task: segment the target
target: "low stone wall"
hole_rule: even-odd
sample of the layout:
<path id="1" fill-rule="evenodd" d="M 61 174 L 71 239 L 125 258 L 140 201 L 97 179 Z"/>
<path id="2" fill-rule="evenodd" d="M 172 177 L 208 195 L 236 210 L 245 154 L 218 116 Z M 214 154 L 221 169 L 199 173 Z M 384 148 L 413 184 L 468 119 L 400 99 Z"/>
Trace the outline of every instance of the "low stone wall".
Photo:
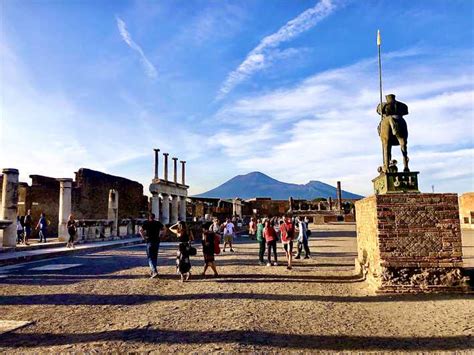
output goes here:
<path id="1" fill-rule="evenodd" d="M 431 292 L 451 290 L 464 290 L 467 286 L 467 279 L 462 274 L 462 249 L 457 194 L 437 194 L 401 193 L 372 196 L 356 202 L 358 257 L 356 264 L 365 275 L 370 285 L 380 292 Z"/>

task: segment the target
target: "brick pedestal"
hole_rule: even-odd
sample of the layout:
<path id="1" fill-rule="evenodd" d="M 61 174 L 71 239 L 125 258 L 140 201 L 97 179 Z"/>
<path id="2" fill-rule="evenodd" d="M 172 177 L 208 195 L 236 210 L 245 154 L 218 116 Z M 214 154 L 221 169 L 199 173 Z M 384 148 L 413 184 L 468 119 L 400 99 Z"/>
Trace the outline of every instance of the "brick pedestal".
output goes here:
<path id="1" fill-rule="evenodd" d="M 392 194 L 371 196 L 356 202 L 358 257 L 355 265 L 365 276 L 370 285 L 378 292 L 428 292 L 461 291 L 467 289 L 467 278 L 462 276 L 462 249 L 457 194 L 396 193 Z"/>

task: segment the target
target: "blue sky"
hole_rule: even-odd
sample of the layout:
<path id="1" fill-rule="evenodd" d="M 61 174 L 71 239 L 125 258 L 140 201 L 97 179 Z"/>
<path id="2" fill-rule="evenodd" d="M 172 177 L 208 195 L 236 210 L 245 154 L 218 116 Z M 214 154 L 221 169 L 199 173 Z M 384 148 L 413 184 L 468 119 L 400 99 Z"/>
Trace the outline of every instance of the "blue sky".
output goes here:
<path id="1" fill-rule="evenodd" d="M 282 181 L 300 183 L 317 180 L 332 184 L 341 179 L 344 189 L 366 195 L 372 192 L 371 180 L 381 162 L 381 149 L 376 129 L 379 119 L 374 111 L 379 99 L 375 33 L 381 28 L 384 77 L 384 94 L 393 93 L 409 106 L 409 152 L 412 170 L 420 171 L 421 190 L 459 193 L 474 190 L 474 97 L 473 2 L 467 0 L 409 1 L 279 0 L 215 1 L 0 1 L 0 71 L 1 77 L 0 166 L 20 168 L 20 178 L 25 182 L 32 173 L 60 177 L 72 176 L 79 167 L 88 167 L 140 181 L 147 191 L 153 170 L 153 148 L 157 147 L 188 162 L 187 179 L 193 194 L 205 191 L 236 175 L 258 170 Z M 400 148 L 394 147 L 393 155 L 401 161 Z"/>

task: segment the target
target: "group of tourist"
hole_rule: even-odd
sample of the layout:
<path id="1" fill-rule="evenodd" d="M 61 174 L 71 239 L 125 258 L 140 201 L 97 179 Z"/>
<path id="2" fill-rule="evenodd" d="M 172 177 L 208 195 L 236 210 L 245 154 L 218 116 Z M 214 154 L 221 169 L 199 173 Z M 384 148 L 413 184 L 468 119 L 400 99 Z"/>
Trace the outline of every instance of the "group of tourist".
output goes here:
<path id="1" fill-rule="evenodd" d="M 17 244 L 24 245 L 29 245 L 29 241 L 32 235 L 33 219 L 31 214 L 31 210 L 28 210 L 26 215 L 17 217 L 16 225 L 17 235 Z M 39 243 L 47 243 L 47 234 L 49 222 L 46 217 L 46 215 L 43 211 L 40 216 L 36 225 L 36 230 L 38 230 Z M 73 217 L 73 215 L 69 215 L 67 223 L 67 229 L 69 236 L 69 238 L 66 246 L 69 248 L 74 248 L 74 239 L 77 231 L 76 222 Z"/>
<path id="2" fill-rule="evenodd" d="M 289 215 L 281 219 L 275 218 L 256 219 L 252 218 L 249 225 L 249 236 L 254 236 L 259 244 L 259 265 L 278 266 L 277 253 L 277 243 L 281 240 L 285 254 L 288 270 L 292 270 L 293 252 L 293 244 L 296 239 L 298 244 L 295 259 L 300 259 L 304 249 L 304 259 L 310 258 L 310 251 L 308 243 L 308 238 L 311 233 L 308 228 L 308 220 L 299 218 L 292 219 Z M 232 221 L 228 218 L 222 225 L 216 217 L 212 222 L 204 222 L 201 228 L 202 249 L 204 260 L 204 268 L 202 273 L 203 277 L 210 267 L 215 277 L 219 277 L 215 262 L 215 255 L 220 253 L 221 234 L 223 241 L 222 253 L 226 251 L 227 245 L 233 253 L 233 245 L 236 229 Z M 176 270 L 181 276 L 181 281 L 186 281 L 190 278 L 191 264 L 190 257 L 196 255 L 198 251 L 191 245 L 195 237 L 184 221 L 180 221 L 168 229 L 177 236 L 178 244 L 176 263 Z M 167 229 L 162 223 L 156 220 L 154 214 L 150 213 L 147 221 L 143 223 L 140 229 L 140 234 L 146 243 L 146 249 L 151 278 L 156 278 L 158 274 L 157 264 L 160 241 Z M 267 253 L 267 262 L 264 261 L 265 249 Z"/>
<path id="3" fill-rule="evenodd" d="M 28 210 L 26 216 L 18 216 L 16 221 L 17 239 L 17 244 L 29 245 L 29 239 L 31 238 L 33 225 L 33 220 L 31 214 L 31 210 Z M 40 217 L 36 225 L 36 229 L 40 232 L 38 234 L 40 243 L 42 242 L 46 243 L 47 230 L 48 222 L 45 213 L 41 213 Z"/>

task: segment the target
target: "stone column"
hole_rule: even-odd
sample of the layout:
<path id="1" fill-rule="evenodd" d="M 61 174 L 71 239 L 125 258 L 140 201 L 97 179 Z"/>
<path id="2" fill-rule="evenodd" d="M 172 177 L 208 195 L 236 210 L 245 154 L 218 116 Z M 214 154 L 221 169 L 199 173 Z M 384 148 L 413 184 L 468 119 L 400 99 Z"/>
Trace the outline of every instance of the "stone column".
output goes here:
<path id="1" fill-rule="evenodd" d="M 160 207 L 159 202 L 160 204 L 160 199 L 158 194 L 152 196 L 152 213 L 155 214 L 155 220 L 159 220 L 160 216 Z"/>
<path id="2" fill-rule="evenodd" d="M 174 183 L 177 184 L 177 164 L 178 158 L 174 157 L 172 158 L 174 165 Z"/>
<path id="3" fill-rule="evenodd" d="M 236 198 L 237 199 L 233 199 L 233 215 L 235 216 L 239 216 L 241 219 L 242 217 L 242 204 L 240 200 Z"/>
<path id="4" fill-rule="evenodd" d="M 164 180 L 167 181 L 168 181 L 168 159 L 169 153 L 163 153 L 164 159 Z"/>
<path id="5" fill-rule="evenodd" d="M 166 194 L 162 194 L 162 221 L 160 221 L 164 224 L 168 224 L 170 223 L 169 208 L 169 200 L 170 196 Z"/>
<path id="6" fill-rule="evenodd" d="M 110 191 L 109 189 L 108 208 L 108 217 L 107 215 L 108 220 L 112 220 L 113 222 L 112 226 L 111 235 L 116 236 L 118 232 L 118 203 L 119 195 L 117 190 L 111 189 Z"/>
<path id="7" fill-rule="evenodd" d="M 12 222 L 2 232 L 0 229 L 0 234 L 3 240 L 0 246 L 9 247 L 15 247 L 17 238 L 16 227 L 18 200 L 18 189 L 19 173 L 17 169 L 3 169 L 2 201 L 0 216 L 0 220 L 8 220 Z"/>
<path id="8" fill-rule="evenodd" d="M 186 197 L 183 196 L 179 198 L 179 220 L 184 221 L 186 221 Z"/>
<path id="9" fill-rule="evenodd" d="M 67 241 L 69 236 L 67 230 L 67 222 L 72 209 L 72 196 L 72 179 L 68 178 L 57 179 L 60 183 L 59 207 L 58 226 L 58 237 L 60 241 Z"/>
<path id="10" fill-rule="evenodd" d="M 154 172 L 154 179 L 159 179 L 159 169 L 158 171 L 159 165 L 159 155 L 160 149 L 154 149 L 155 155 Z"/>
<path id="11" fill-rule="evenodd" d="M 333 204 L 332 203 L 332 199 L 330 196 L 328 199 L 329 209 L 329 211 L 332 211 Z"/>
<path id="12" fill-rule="evenodd" d="M 180 161 L 182 170 L 182 177 L 181 181 L 182 185 L 185 185 L 185 167 L 186 161 Z"/>
<path id="13" fill-rule="evenodd" d="M 342 207 L 342 197 L 341 182 L 339 181 L 337 181 L 337 210 L 340 211 L 341 211 Z"/>
<path id="14" fill-rule="evenodd" d="M 171 214 L 170 223 L 173 224 L 177 222 L 178 222 L 179 204 L 178 202 L 179 198 L 178 196 L 172 196 L 171 207 Z"/>

